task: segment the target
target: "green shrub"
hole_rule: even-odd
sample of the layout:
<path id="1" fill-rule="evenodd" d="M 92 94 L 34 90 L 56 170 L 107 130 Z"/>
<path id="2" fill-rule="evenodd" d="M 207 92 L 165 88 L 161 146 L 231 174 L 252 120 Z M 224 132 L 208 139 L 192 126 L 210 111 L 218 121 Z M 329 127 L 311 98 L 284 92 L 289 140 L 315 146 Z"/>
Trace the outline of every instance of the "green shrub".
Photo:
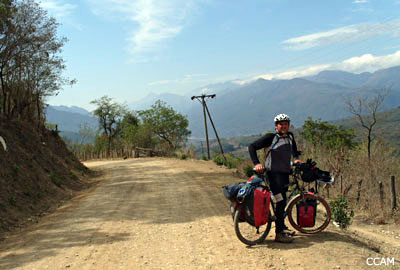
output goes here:
<path id="1" fill-rule="evenodd" d="M 23 195 L 30 197 L 32 196 L 32 194 L 30 190 L 28 189 L 22 193 L 25 194 Z"/>
<path id="2" fill-rule="evenodd" d="M 10 204 L 15 206 L 16 204 L 16 200 L 14 196 L 15 195 L 10 195 L 9 199 L 8 200 L 8 201 Z"/>
<path id="3" fill-rule="evenodd" d="M 343 197 L 340 195 L 334 200 L 329 203 L 332 209 L 332 218 L 335 223 L 338 224 L 341 229 L 345 229 L 349 227 L 350 226 L 352 222 L 352 218 L 354 217 L 354 212 L 350 207 L 347 200 Z"/>
<path id="4" fill-rule="evenodd" d="M 55 185 L 59 187 L 61 186 L 61 182 L 60 180 L 54 172 L 53 171 L 50 175 L 50 178 L 51 180 Z"/>
<path id="5" fill-rule="evenodd" d="M 251 177 L 254 173 L 254 171 L 253 170 L 254 166 L 249 164 L 250 165 L 247 165 L 243 168 L 244 172 L 247 177 Z"/>
<path id="6" fill-rule="evenodd" d="M 208 161 L 208 158 L 204 155 L 202 155 L 202 160 Z"/>
<path id="7" fill-rule="evenodd" d="M 232 168 L 237 168 L 238 164 L 240 164 L 243 160 L 234 156 L 230 153 L 224 157 L 222 154 L 218 154 L 213 157 L 213 161 L 218 165 L 220 166 L 223 165 L 231 169 Z"/>
<path id="8" fill-rule="evenodd" d="M 17 176 L 19 172 L 20 168 L 18 165 L 15 165 L 14 169 L 13 167 L 13 172 L 15 176 Z"/>
<path id="9" fill-rule="evenodd" d="M 186 160 L 187 159 L 187 155 L 183 153 L 183 154 L 180 155 L 180 159 L 182 160 Z"/>
<path id="10" fill-rule="evenodd" d="M 224 165 L 225 160 L 224 159 L 222 155 L 215 155 L 213 158 L 213 160 L 216 164 L 220 166 L 223 165 Z"/>
<path id="11" fill-rule="evenodd" d="M 71 178 L 75 180 L 79 178 L 78 177 L 75 173 L 71 172 Z"/>

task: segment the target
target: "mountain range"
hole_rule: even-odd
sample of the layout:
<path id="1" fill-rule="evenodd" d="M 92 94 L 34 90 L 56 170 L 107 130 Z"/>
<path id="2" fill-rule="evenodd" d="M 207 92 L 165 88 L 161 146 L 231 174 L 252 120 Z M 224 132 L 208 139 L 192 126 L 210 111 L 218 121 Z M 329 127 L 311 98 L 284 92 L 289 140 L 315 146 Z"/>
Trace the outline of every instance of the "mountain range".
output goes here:
<path id="1" fill-rule="evenodd" d="M 158 99 L 162 100 L 179 112 L 187 116 L 190 123 L 189 127 L 194 138 L 204 138 L 204 127 L 203 110 L 201 104 L 190 99 L 191 95 L 216 94 L 216 98 L 207 100 L 207 104 L 220 137 L 235 137 L 262 133 L 273 128 L 273 117 L 279 113 L 290 114 L 294 127 L 300 127 L 309 115 L 315 119 L 320 118 L 327 121 L 345 118 L 351 116 L 345 105 L 345 99 L 354 99 L 361 96 L 374 96 L 377 90 L 388 89 L 390 90 L 382 105 L 384 110 L 396 108 L 400 105 L 400 65 L 387 69 L 382 69 L 372 73 L 367 72 L 358 74 L 335 70 L 322 71 L 317 75 L 287 80 L 271 80 L 259 79 L 242 84 L 232 81 L 205 86 L 194 90 L 185 95 L 166 93 L 158 95 L 152 93 L 139 102 L 127 104 L 134 110 L 148 109 Z M 77 107 L 68 108 L 64 106 L 54 107 L 50 106 L 47 115 L 48 122 L 59 123 L 61 130 L 70 131 L 77 130 L 77 122 L 90 121 L 91 125 L 97 126 L 97 121 L 84 109 Z M 212 129 L 208 120 L 209 128 L 209 135 L 213 136 Z"/>

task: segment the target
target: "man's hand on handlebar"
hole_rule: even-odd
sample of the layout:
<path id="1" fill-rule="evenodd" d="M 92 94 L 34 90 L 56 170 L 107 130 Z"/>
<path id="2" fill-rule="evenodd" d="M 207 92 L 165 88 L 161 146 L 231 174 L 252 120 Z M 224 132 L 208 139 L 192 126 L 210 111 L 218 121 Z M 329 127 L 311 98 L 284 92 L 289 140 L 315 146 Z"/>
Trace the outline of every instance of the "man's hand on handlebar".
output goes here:
<path id="1" fill-rule="evenodd" d="M 255 165 L 255 170 L 258 174 L 262 174 L 264 172 L 265 168 L 263 164 L 259 164 Z"/>

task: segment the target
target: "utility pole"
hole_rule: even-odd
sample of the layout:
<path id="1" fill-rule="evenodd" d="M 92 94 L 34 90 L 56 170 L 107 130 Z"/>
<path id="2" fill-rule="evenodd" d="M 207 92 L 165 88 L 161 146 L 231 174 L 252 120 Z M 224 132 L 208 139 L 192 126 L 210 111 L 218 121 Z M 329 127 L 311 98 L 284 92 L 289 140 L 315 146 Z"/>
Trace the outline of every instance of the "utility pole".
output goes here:
<path id="1" fill-rule="evenodd" d="M 216 95 L 215 94 L 211 95 L 206 95 L 204 94 L 200 96 L 192 96 L 191 99 L 192 100 L 196 99 L 201 103 L 203 107 L 203 111 L 205 127 L 206 138 L 207 146 L 208 159 L 211 159 L 210 155 L 209 146 L 208 132 L 206 114 L 206 110 L 213 128 L 223 156 L 226 161 L 226 158 L 224 154 L 223 149 L 218 136 L 216 129 L 211 117 L 210 113 L 206 104 L 206 98 L 215 98 Z"/>
<path id="2" fill-rule="evenodd" d="M 218 135 L 214 124 L 209 111 L 207 106 L 205 103 L 205 107 L 211 123 L 213 128 L 218 142 L 220 147 L 221 152 L 225 160 L 226 160 L 226 158 L 224 154 L 223 148 Z"/>

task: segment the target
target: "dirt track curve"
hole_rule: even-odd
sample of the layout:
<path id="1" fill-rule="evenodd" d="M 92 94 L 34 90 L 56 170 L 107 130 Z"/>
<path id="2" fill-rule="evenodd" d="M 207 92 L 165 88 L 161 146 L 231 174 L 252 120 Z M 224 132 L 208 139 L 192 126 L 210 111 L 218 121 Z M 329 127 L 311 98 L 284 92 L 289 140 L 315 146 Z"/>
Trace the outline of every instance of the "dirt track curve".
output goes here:
<path id="1" fill-rule="evenodd" d="M 293 244 L 284 244 L 273 242 L 274 226 L 264 244 L 248 248 L 236 239 L 228 207 L 229 203 L 222 195 L 221 186 L 241 181 L 234 178 L 231 171 L 215 166 L 212 162 L 184 160 L 151 158 L 120 161 L 86 162 L 89 168 L 105 171 L 97 187 L 82 194 L 66 204 L 55 212 L 45 217 L 37 224 L 20 233 L 12 235 L 0 244 L 0 269 L 190 269 L 372 269 L 399 269 L 399 262 L 394 266 L 368 266 L 365 261 L 369 257 L 383 257 L 370 249 L 365 244 L 350 237 L 332 226 L 320 234 L 311 236 L 298 234 Z"/>

